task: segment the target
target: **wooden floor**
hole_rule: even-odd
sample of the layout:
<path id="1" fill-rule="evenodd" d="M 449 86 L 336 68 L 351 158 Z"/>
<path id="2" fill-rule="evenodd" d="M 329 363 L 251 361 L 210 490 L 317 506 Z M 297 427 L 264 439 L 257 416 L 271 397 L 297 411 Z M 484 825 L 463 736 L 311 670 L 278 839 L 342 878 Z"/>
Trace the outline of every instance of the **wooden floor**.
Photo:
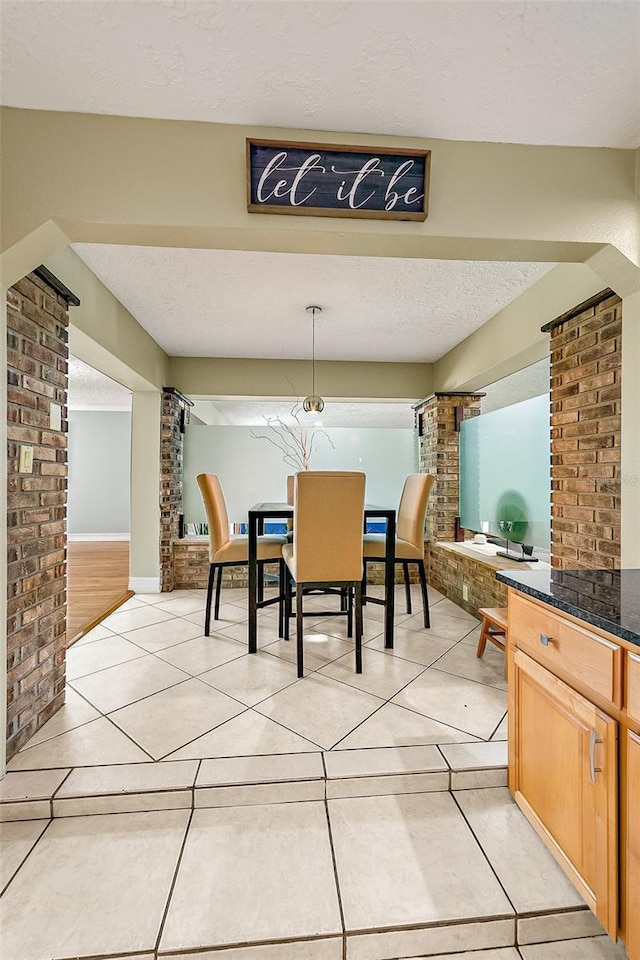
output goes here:
<path id="1" fill-rule="evenodd" d="M 68 542 L 67 547 L 67 645 L 98 622 L 133 593 L 128 590 L 129 568 L 129 542 Z"/>

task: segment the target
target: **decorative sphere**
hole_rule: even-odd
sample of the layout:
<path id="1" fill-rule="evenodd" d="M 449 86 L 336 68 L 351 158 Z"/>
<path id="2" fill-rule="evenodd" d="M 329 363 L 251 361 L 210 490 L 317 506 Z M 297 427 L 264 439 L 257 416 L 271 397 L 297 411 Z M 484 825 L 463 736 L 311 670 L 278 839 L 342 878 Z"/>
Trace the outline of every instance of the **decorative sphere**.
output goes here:
<path id="1" fill-rule="evenodd" d="M 303 402 L 303 410 L 308 413 L 313 412 L 319 413 L 323 411 L 324 407 L 324 401 L 320 396 L 312 395 L 305 398 Z"/>

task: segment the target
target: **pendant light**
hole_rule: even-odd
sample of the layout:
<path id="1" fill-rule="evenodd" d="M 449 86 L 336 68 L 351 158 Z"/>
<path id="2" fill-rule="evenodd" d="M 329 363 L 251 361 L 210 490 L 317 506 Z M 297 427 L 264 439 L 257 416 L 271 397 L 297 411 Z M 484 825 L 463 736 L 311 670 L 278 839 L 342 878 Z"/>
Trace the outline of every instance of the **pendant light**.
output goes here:
<path id="1" fill-rule="evenodd" d="M 313 305 L 306 307 L 306 312 L 311 314 L 312 318 L 312 393 L 303 400 L 303 410 L 308 413 L 312 412 L 321 413 L 324 408 L 324 400 L 315 394 L 315 320 L 316 312 L 322 312 L 322 308 L 318 306 Z"/>

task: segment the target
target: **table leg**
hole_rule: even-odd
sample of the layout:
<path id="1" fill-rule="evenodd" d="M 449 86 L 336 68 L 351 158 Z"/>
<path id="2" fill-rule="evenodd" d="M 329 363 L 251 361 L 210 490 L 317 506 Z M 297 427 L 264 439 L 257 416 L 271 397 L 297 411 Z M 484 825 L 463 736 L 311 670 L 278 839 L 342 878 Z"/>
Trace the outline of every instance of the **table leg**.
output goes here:
<path id="1" fill-rule="evenodd" d="M 257 653 L 257 537 L 258 517 L 250 511 L 248 515 L 248 653 Z"/>
<path id="2" fill-rule="evenodd" d="M 393 649 L 394 612 L 395 596 L 394 582 L 395 578 L 395 548 L 396 522 L 395 511 L 386 519 L 385 561 L 385 649 Z"/>

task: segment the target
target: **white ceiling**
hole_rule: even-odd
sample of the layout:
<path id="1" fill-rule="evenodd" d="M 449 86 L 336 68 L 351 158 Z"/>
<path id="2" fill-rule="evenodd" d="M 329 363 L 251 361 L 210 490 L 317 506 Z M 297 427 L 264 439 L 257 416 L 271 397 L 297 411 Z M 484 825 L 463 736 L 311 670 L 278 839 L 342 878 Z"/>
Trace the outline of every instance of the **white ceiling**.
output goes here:
<path id="1" fill-rule="evenodd" d="M 165 0 L 88 0 L 84 2 L 3 0 L 3 102 L 11 106 L 54 110 L 467 140 L 634 148 L 640 141 L 638 42 L 639 4 L 633 0 L 561 0 L 536 2 L 457 0 L 423 0 L 276 2 Z"/>
<path id="2" fill-rule="evenodd" d="M 72 410 L 89 410 L 122 411 L 131 410 L 132 402 L 132 396 L 131 391 L 75 357 L 69 356 L 69 377 L 68 408 Z"/>
<path id="3" fill-rule="evenodd" d="M 344 427 L 357 428 L 396 428 L 412 429 L 414 424 L 414 413 L 409 403 L 357 402 L 342 402 L 326 401 L 322 414 L 307 414 L 297 411 L 302 421 L 315 425 L 320 424 L 326 428 Z M 229 400 L 195 401 L 193 411 L 205 424 L 216 425 L 266 427 L 268 418 L 278 417 L 287 423 L 294 422 L 291 413 L 296 401 L 261 400 L 257 401 Z"/>
<path id="4" fill-rule="evenodd" d="M 484 323 L 555 265 L 549 264 L 449 261 L 136 247 L 76 243 L 75 251 L 169 355 L 262 358 L 311 358 L 311 320 L 304 307 L 315 303 L 324 308 L 316 317 L 316 358 L 334 360 L 433 362 Z"/>

